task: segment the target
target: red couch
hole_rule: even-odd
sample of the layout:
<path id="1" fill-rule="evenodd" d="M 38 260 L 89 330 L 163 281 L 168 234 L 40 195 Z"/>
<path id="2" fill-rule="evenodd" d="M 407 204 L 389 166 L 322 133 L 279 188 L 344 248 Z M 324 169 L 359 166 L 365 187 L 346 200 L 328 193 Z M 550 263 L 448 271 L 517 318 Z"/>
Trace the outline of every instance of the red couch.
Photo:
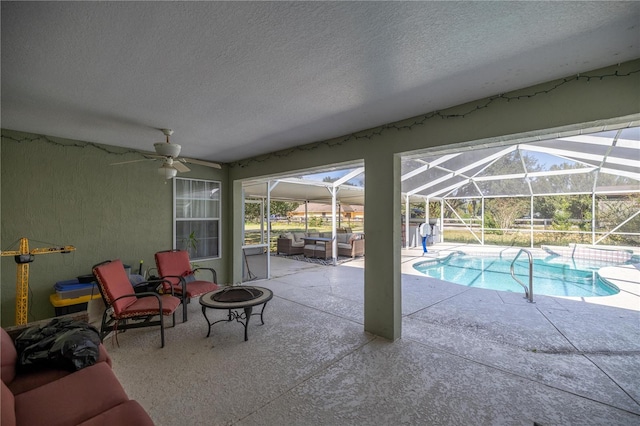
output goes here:
<path id="1" fill-rule="evenodd" d="M 4 329 L 0 329 L 1 392 L 0 422 L 1 426 L 30 425 L 65 426 L 70 425 L 153 425 L 151 418 L 137 402 L 129 399 L 111 368 L 111 360 L 103 345 L 100 345 L 100 353 L 98 361 L 93 365 L 74 372 L 50 369 L 29 373 L 21 373 L 17 371 L 17 353 L 12 339 Z"/>

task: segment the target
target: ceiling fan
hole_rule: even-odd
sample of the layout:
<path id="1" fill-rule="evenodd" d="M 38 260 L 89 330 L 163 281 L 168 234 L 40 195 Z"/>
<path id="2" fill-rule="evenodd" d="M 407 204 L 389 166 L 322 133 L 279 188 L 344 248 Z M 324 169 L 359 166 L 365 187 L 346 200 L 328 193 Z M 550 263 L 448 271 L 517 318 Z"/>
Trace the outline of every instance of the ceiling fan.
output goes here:
<path id="1" fill-rule="evenodd" d="M 126 164 L 131 163 L 149 160 L 163 160 L 163 163 L 158 170 L 159 174 L 164 176 L 168 179 L 175 177 L 178 172 L 187 172 L 191 170 L 183 163 L 191 163 L 221 169 L 220 164 L 201 160 L 186 158 L 178 158 L 181 150 L 181 145 L 170 142 L 170 137 L 174 131 L 170 129 L 160 129 L 166 137 L 166 142 L 160 142 L 153 144 L 157 155 L 144 155 L 147 160 L 135 160 L 116 163 L 112 163 L 112 165 Z"/>

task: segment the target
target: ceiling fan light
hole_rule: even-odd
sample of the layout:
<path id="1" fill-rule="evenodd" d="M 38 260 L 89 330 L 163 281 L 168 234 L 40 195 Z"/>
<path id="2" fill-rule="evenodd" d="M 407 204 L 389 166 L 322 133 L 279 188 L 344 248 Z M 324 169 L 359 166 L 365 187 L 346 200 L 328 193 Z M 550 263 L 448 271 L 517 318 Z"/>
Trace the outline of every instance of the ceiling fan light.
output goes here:
<path id="1" fill-rule="evenodd" d="M 169 157 L 173 157 L 174 158 L 179 156 L 181 149 L 181 145 L 172 143 L 161 142 L 153 144 L 158 155 Z"/>
<path id="2" fill-rule="evenodd" d="M 165 164 L 164 164 L 158 169 L 158 173 L 163 176 L 167 179 L 171 179 L 177 175 L 177 170 L 169 165 Z"/>

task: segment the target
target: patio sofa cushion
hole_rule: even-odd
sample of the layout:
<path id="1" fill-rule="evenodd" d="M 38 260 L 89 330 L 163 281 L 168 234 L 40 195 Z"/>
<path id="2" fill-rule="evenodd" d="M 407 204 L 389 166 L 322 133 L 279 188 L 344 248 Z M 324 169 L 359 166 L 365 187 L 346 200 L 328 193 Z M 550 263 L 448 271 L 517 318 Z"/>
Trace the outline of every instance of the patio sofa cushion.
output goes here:
<path id="1" fill-rule="evenodd" d="M 361 239 L 362 238 L 362 234 L 354 233 L 339 233 L 341 234 L 336 234 L 336 239 L 338 244 L 346 244 L 351 245 L 352 241 Z"/>
<path id="2" fill-rule="evenodd" d="M 2 328 L 0 331 L 0 347 L 1 377 L 2 381 L 6 383 L 10 383 L 15 379 L 16 375 L 17 351 L 9 334 Z"/>
<path id="3" fill-rule="evenodd" d="M 287 233 L 282 234 L 278 237 L 281 238 L 285 238 L 291 240 L 291 247 L 303 247 L 304 243 L 305 233 L 296 232 L 296 233 L 287 232 Z"/>
<path id="4" fill-rule="evenodd" d="M 99 363 L 73 373 L 60 379 L 29 391 L 15 396 L 15 409 L 16 417 L 22 424 L 35 425 L 78 424 L 95 416 L 128 400 L 128 397 L 109 366 L 104 363 Z"/>
<path id="5" fill-rule="evenodd" d="M 148 425 L 153 426 L 153 423 L 144 409 L 136 400 L 129 400 L 101 413 L 101 414 L 83 422 L 78 426 L 94 426 L 117 425 L 124 421 L 128 424 L 139 426 Z"/>
<path id="6" fill-rule="evenodd" d="M 15 405 L 15 401 L 14 396 L 2 380 L 1 384 L 0 407 L 0 423 L 3 426 L 16 426 Z"/>

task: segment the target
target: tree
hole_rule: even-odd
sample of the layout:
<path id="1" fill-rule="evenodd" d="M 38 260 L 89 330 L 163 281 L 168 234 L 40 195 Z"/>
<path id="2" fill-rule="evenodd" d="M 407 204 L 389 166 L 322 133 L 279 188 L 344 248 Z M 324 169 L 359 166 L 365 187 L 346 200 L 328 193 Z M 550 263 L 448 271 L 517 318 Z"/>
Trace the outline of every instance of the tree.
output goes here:
<path id="1" fill-rule="evenodd" d="M 343 183 L 342 185 L 346 185 L 363 187 L 364 185 L 364 181 L 362 175 L 359 177 L 352 178 L 353 182 L 349 181 Z M 322 182 L 331 183 L 336 182 L 339 178 L 340 177 L 335 177 L 327 176 L 322 179 Z"/>
<path id="2" fill-rule="evenodd" d="M 582 194 L 578 195 L 565 195 L 534 197 L 534 210 L 539 213 L 543 218 L 552 218 L 554 229 L 563 230 L 570 230 L 570 222 L 577 222 L 577 226 L 583 231 L 587 231 L 591 229 L 592 207 L 592 202 L 591 195 Z"/>
<path id="3" fill-rule="evenodd" d="M 553 215 L 552 227 L 556 230 L 569 230 L 571 225 L 570 221 L 571 215 L 569 211 L 569 207 L 570 203 L 567 197 L 558 197 L 559 202 L 557 203 L 557 207 Z"/>
<path id="4" fill-rule="evenodd" d="M 294 202 L 272 201 L 270 210 L 272 215 L 275 215 L 279 217 L 288 217 L 291 212 L 295 210 L 299 207 L 300 203 Z"/>
<path id="5" fill-rule="evenodd" d="M 425 212 L 424 203 L 410 203 L 409 205 L 411 218 L 425 218 Z M 429 218 L 440 218 L 440 202 L 429 202 Z M 401 213 L 403 218 L 405 217 L 406 209 L 406 203 L 401 203 Z"/>
<path id="6" fill-rule="evenodd" d="M 513 227 L 515 220 L 525 215 L 529 208 L 529 200 L 525 198 L 505 197 L 503 198 L 486 199 L 485 204 L 485 213 L 490 212 L 492 218 L 500 229 L 508 229 Z"/>
<path id="7" fill-rule="evenodd" d="M 617 230 L 622 233 L 628 232 L 635 233 L 640 229 L 640 215 L 636 215 L 640 209 L 640 194 L 636 193 L 623 196 L 604 196 L 600 197 L 597 204 L 598 208 L 597 214 L 598 222 L 601 231 L 607 231 L 612 229 L 630 218 L 632 218 Z M 620 234 L 618 235 L 610 235 L 609 240 L 615 243 L 633 246 L 637 246 L 640 242 L 640 238 L 636 236 Z"/>
<path id="8" fill-rule="evenodd" d="M 280 217 L 288 217 L 289 213 L 290 213 L 299 207 L 300 203 L 294 202 L 275 201 L 271 201 L 270 211 L 272 215 Z M 253 222 L 257 222 L 260 221 L 260 215 L 261 203 L 245 203 L 245 220 Z M 266 208 L 264 213 L 266 216 Z"/>
<path id="9" fill-rule="evenodd" d="M 251 203 L 245 203 L 245 221 L 252 222 L 260 222 L 260 214 L 261 204 L 253 202 Z"/>
<path id="10" fill-rule="evenodd" d="M 452 218 L 456 217 L 453 211 L 457 212 L 459 215 L 463 215 L 466 210 L 464 207 L 466 201 L 459 199 L 449 199 L 445 202 L 452 208 L 448 208 L 445 204 L 444 217 L 447 218 Z"/>

